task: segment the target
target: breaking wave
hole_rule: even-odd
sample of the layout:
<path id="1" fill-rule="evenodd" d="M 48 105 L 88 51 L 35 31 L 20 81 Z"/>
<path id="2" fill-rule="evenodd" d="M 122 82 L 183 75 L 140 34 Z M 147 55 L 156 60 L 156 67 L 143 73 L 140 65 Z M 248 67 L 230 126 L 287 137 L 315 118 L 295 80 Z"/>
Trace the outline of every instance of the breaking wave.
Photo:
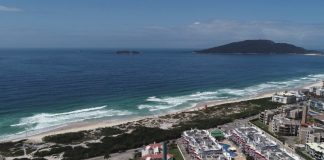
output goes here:
<path id="1" fill-rule="evenodd" d="M 27 133 L 30 134 L 39 133 L 67 125 L 74 122 L 80 122 L 88 120 L 109 117 L 125 117 L 139 113 L 142 111 L 156 112 L 161 111 L 167 111 L 183 109 L 197 104 L 204 101 L 218 101 L 242 99 L 256 96 L 265 93 L 292 88 L 299 88 L 319 81 L 320 80 L 324 79 L 324 74 L 317 74 L 315 75 L 311 75 L 286 81 L 271 81 L 243 88 L 224 88 L 212 91 L 198 92 L 186 95 L 174 96 L 164 96 L 166 97 L 153 96 L 146 98 L 145 102 L 137 106 L 138 111 L 122 110 L 112 109 L 105 106 L 94 107 L 66 112 L 56 113 L 40 113 L 27 117 L 21 118 L 18 123 L 9 126 L 23 129 L 23 131 L 12 135 L 18 137 Z M 3 134 L 0 139 L 5 139 Z"/>
<path id="2" fill-rule="evenodd" d="M 193 106 L 200 102 L 205 101 L 212 101 L 216 100 L 216 101 L 236 99 L 245 98 L 256 96 L 262 93 L 292 88 L 299 88 L 309 84 L 314 83 L 324 78 L 324 74 L 318 74 L 314 75 L 309 75 L 305 77 L 295 79 L 286 81 L 271 81 L 255 85 L 240 89 L 230 88 L 226 88 L 213 91 L 202 92 L 198 92 L 188 95 L 177 96 L 171 97 L 159 97 L 153 96 L 147 98 L 145 103 L 137 106 L 137 108 L 141 110 L 145 109 L 152 112 L 154 111 L 163 110 L 174 108 Z"/>
<path id="3" fill-rule="evenodd" d="M 133 114 L 132 112 L 124 110 L 107 109 L 107 106 L 99 106 L 101 107 L 96 107 L 77 110 L 68 112 L 56 113 L 40 113 L 29 117 L 25 117 L 20 119 L 19 123 L 15 124 L 12 124 L 11 127 L 22 127 L 29 131 L 43 130 L 46 129 L 59 126 L 63 126 L 69 123 L 77 122 L 81 122 L 81 121 L 100 118 L 116 116 L 124 116 Z"/>

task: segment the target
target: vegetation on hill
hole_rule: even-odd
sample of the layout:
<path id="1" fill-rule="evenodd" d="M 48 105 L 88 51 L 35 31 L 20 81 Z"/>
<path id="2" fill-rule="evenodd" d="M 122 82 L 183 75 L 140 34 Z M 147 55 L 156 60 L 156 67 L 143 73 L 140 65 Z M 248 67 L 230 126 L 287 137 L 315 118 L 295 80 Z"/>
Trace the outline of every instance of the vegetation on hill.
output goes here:
<path id="1" fill-rule="evenodd" d="M 276 43 L 272 41 L 268 40 L 244 40 L 246 41 L 235 42 L 220 46 L 202 50 L 196 52 L 201 53 L 246 53 L 244 54 L 251 53 L 258 53 L 263 54 L 276 53 L 280 54 L 281 53 L 294 53 L 298 54 L 317 53 L 321 53 L 318 51 L 314 51 L 305 49 L 301 47 L 298 47 L 294 45 L 286 43 Z"/>

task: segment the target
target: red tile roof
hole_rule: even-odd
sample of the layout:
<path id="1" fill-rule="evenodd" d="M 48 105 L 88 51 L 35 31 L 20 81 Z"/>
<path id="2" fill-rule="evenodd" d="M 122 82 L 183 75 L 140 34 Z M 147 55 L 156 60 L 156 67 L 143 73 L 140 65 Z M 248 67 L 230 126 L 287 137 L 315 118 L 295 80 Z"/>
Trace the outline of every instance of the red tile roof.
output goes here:
<path id="1" fill-rule="evenodd" d="M 147 159 L 145 158 L 150 158 L 152 160 L 158 160 L 163 158 L 163 154 L 150 154 L 148 155 L 147 155 L 141 158 L 143 160 Z M 171 154 L 167 154 L 167 159 L 169 159 L 173 157 L 173 155 Z"/>
<path id="2" fill-rule="evenodd" d="M 147 145 L 150 146 L 152 148 L 156 148 L 157 147 L 162 149 L 162 144 L 158 143 L 155 143 Z"/>

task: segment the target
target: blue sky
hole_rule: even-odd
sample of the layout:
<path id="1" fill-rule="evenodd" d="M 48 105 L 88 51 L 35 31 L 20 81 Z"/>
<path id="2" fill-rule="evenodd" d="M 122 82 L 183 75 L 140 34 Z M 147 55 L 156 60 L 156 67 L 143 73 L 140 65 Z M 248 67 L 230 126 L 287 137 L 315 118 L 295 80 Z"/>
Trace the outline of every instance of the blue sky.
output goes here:
<path id="1" fill-rule="evenodd" d="M 269 1 L 263 0 L 228 0 L 224 1 L 212 0 L 206 0 L 202 1 L 194 0 L 113 0 L 0 0 L 0 48 L 34 48 L 59 47 L 122 48 L 204 48 L 244 39 L 269 39 L 280 42 L 287 42 L 313 49 L 324 48 L 324 0 L 273 0 Z"/>

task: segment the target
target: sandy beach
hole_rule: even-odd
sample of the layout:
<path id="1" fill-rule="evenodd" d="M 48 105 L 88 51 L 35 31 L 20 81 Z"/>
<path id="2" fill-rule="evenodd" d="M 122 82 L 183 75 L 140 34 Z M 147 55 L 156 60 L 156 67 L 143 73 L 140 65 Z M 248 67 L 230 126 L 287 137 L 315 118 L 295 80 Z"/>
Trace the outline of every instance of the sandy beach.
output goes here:
<path id="1" fill-rule="evenodd" d="M 167 113 L 156 115 L 137 117 L 127 119 L 111 120 L 105 120 L 93 122 L 85 122 L 73 123 L 69 124 L 66 126 L 62 127 L 49 131 L 38 134 L 27 136 L 27 139 L 31 142 L 41 142 L 43 137 L 51 135 L 60 134 L 71 132 L 76 132 L 86 130 L 90 130 L 99 128 L 108 127 L 114 126 L 127 123 L 130 122 L 137 121 L 149 118 L 154 118 L 170 114 L 174 114 L 182 112 L 197 110 L 203 109 L 205 106 L 210 107 L 217 105 L 225 104 L 230 103 L 242 101 L 269 97 L 273 94 L 271 93 L 267 93 L 258 96 L 244 99 L 236 100 L 211 101 L 207 101 L 205 102 L 199 103 L 193 107 L 182 109 L 184 110 L 178 111 L 171 111 Z"/>
<path id="2" fill-rule="evenodd" d="M 206 107 L 211 107 L 217 105 L 242 101 L 249 100 L 257 99 L 261 98 L 270 97 L 275 92 L 266 92 L 268 93 L 264 93 L 251 97 L 234 100 L 211 101 L 201 102 L 194 106 L 189 108 L 185 108 L 179 111 L 170 111 L 170 112 L 157 115 L 144 116 L 140 117 L 133 117 L 125 119 L 105 120 L 94 121 L 88 122 L 81 122 L 68 124 L 65 126 L 41 133 L 32 135 L 26 135 L 25 137 L 15 138 L 17 139 L 12 139 L 9 141 L 13 141 L 20 140 L 26 138 L 31 142 L 35 143 L 42 142 L 42 138 L 46 136 L 71 132 L 76 132 L 86 130 L 91 130 L 99 128 L 108 127 L 114 126 L 131 122 L 142 120 L 149 118 L 157 118 L 157 117 L 166 115 L 171 114 L 177 114 L 177 113 L 202 109 Z M 322 86 L 322 82 L 318 80 L 318 82 L 306 85 L 298 89 L 306 89 L 315 86 Z"/>

